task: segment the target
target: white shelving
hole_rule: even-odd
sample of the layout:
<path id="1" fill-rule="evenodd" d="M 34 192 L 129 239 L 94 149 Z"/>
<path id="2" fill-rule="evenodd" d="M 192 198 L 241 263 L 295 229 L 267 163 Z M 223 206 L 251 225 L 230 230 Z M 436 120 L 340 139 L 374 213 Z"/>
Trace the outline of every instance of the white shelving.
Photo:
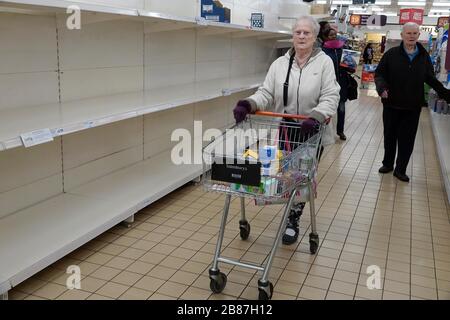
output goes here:
<path id="1" fill-rule="evenodd" d="M 432 126 L 433 131 L 435 139 L 443 177 L 448 199 L 450 205 L 450 143 L 449 145 L 450 137 L 450 116 L 446 115 L 438 114 L 429 109 Z"/>
<path id="2" fill-rule="evenodd" d="M 197 17 L 184 17 L 145 10 L 151 6 L 148 1 L 99 1 L 84 1 L 46 0 L 0 0 L 0 12 L 4 27 L 0 35 L 5 45 L 1 51 L 0 80 L 10 85 L 4 87 L 0 111 L 0 170 L 0 206 L 0 296 L 29 277 L 153 202 L 199 176 L 203 170 L 201 165 L 174 165 L 169 157 L 172 147 L 171 132 L 178 128 L 194 129 L 194 139 L 199 136 L 193 125 L 195 121 L 202 121 L 203 128 L 224 128 L 232 119 L 231 109 L 234 102 L 262 84 L 267 69 L 274 57 L 275 40 L 291 37 L 291 31 L 280 29 L 256 29 L 246 26 L 213 22 Z M 15 148 L 22 146 L 21 135 L 48 128 L 53 137 L 68 135 L 63 139 L 30 148 Z M 82 11 L 82 30 L 65 30 L 66 8 L 76 4 Z M 119 4 L 129 7 L 115 7 Z M 174 13 L 185 14 L 179 10 Z"/>
<path id="3" fill-rule="evenodd" d="M 169 109 L 184 105 L 208 100 L 238 92 L 256 88 L 261 85 L 264 78 L 263 74 L 237 78 L 231 81 L 227 79 L 219 79 L 184 85 L 173 86 L 135 93 L 121 94 L 48 105 L 0 110 L 0 151 L 22 146 L 21 134 L 40 129 L 50 129 L 54 137 L 63 135 L 131 118 L 142 115 Z"/>
<path id="4" fill-rule="evenodd" d="M 206 32 L 216 33 L 233 32 L 239 37 L 259 37 L 263 39 L 291 37 L 292 34 L 290 30 L 286 29 L 256 28 L 249 26 L 244 26 L 235 24 L 215 22 L 207 20 L 201 17 L 192 18 L 172 15 L 149 11 L 142 9 L 131 9 L 104 5 L 83 3 L 83 2 L 59 0 L 10 0 L 6 1 L 0 1 L 0 6 L 4 5 L 11 10 L 17 10 L 14 12 L 26 12 L 26 10 L 36 10 L 43 13 L 49 11 L 59 13 L 64 13 L 69 6 L 78 6 L 82 11 L 127 16 L 131 18 L 141 18 L 150 23 L 150 32 L 168 31 L 186 28 L 203 28 L 208 30 Z"/>
<path id="5" fill-rule="evenodd" d="M 165 153 L 109 175 L 82 186 L 66 194 L 60 195 L 26 209 L 3 218 L 0 227 L 0 257 L 2 257 L 2 273 L 0 277 L 0 293 L 6 292 L 21 282 L 95 237 L 104 232 L 148 205 L 200 175 L 202 171 L 201 165 L 173 165 L 170 159 L 170 154 Z"/>

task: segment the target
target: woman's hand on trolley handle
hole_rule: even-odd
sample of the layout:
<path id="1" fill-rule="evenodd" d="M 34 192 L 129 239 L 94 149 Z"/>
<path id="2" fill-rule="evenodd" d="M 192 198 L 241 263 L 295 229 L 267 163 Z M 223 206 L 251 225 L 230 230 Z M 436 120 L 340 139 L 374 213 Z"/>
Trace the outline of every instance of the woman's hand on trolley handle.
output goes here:
<path id="1" fill-rule="evenodd" d="M 234 117 L 236 121 L 236 123 L 239 123 L 245 120 L 247 116 L 251 111 L 251 107 L 250 103 L 246 100 L 239 100 L 233 111 Z"/>
<path id="2" fill-rule="evenodd" d="M 312 135 L 318 132 L 320 125 L 320 121 L 317 120 L 311 117 L 303 121 L 301 130 L 304 135 Z"/>

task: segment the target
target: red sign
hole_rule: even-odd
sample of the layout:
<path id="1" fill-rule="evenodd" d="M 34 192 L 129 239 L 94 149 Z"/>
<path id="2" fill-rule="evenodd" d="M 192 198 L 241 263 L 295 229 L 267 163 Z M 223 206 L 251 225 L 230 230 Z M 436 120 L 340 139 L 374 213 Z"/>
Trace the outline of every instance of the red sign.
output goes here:
<path id="1" fill-rule="evenodd" d="M 363 70 L 362 73 L 361 81 L 366 83 L 373 82 L 374 82 L 374 76 L 375 76 L 374 72 L 368 72 Z"/>
<path id="2" fill-rule="evenodd" d="M 407 9 L 401 9 L 400 11 L 400 15 L 399 24 L 404 24 L 408 22 L 413 22 L 418 24 L 421 25 L 423 21 L 423 17 L 424 11 L 423 9 L 413 8 L 409 8 Z"/>
<path id="3" fill-rule="evenodd" d="M 361 23 L 361 19 L 360 15 L 353 15 L 353 13 L 350 17 L 350 24 L 353 25 L 360 25 Z"/>

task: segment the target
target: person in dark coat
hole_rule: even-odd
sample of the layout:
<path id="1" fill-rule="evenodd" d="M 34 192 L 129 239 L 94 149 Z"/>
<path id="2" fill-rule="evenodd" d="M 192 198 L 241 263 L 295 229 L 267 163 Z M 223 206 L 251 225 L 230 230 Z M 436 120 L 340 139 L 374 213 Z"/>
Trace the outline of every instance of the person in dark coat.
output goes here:
<path id="1" fill-rule="evenodd" d="M 385 151 L 383 165 L 378 171 L 383 174 L 393 171 L 393 175 L 403 182 L 409 181 L 406 171 L 413 149 L 420 116 L 421 108 L 425 105 L 424 96 L 424 82 L 432 87 L 438 94 L 442 98 L 449 102 L 449 91 L 435 77 L 429 54 L 421 44 L 417 42 L 420 34 L 420 30 L 417 24 L 409 22 L 404 25 L 401 33 L 402 41 L 400 46 L 392 48 L 384 54 L 375 72 L 376 89 L 381 98 L 383 105 L 384 145 Z M 397 149 L 398 151 L 395 169 L 394 162 Z"/>
<path id="2" fill-rule="evenodd" d="M 322 48 L 323 51 L 330 57 L 333 62 L 336 78 L 341 88 L 340 91 L 340 98 L 338 107 L 337 112 L 337 134 L 341 140 L 346 140 L 346 137 L 344 133 L 345 113 L 345 103 L 348 99 L 348 90 L 349 82 L 348 77 L 352 70 L 340 66 L 340 63 L 345 42 L 341 40 L 336 39 L 337 35 L 336 30 L 330 28 L 324 32 L 324 42 Z"/>
<path id="3" fill-rule="evenodd" d="M 363 58 L 364 64 L 372 64 L 373 54 L 374 49 L 372 48 L 372 44 L 370 43 L 368 43 L 364 50 L 363 54 Z"/>

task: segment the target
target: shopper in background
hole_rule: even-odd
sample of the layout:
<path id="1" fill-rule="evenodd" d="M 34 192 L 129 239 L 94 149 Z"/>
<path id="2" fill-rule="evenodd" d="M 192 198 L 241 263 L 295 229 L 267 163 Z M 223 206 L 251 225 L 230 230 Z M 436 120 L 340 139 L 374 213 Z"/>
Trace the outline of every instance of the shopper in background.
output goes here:
<path id="1" fill-rule="evenodd" d="M 330 57 L 333 62 L 336 78 L 340 86 L 340 98 L 337 110 L 337 134 L 341 140 L 346 140 L 346 137 L 344 133 L 345 113 L 345 103 L 348 99 L 349 74 L 351 70 L 340 66 L 340 63 L 345 42 L 342 40 L 337 40 L 337 34 L 336 30 L 330 28 L 323 33 L 324 39 L 322 50 Z"/>
<path id="2" fill-rule="evenodd" d="M 322 49 L 323 43 L 325 40 L 324 33 L 329 31 L 331 29 L 331 25 L 326 21 L 320 21 L 319 24 L 319 33 L 316 40 L 315 46 Z"/>
<path id="3" fill-rule="evenodd" d="M 314 47 L 316 39 L 319 33 L 319 25 L 313 17 L 304 15 L 300 17 L 293 26 L 293 47 L 284 56 L 279 58 L 271 65 L 263 84 L 256 93 L 244 100 L 239 101 L 233 111 L 236 122 L 238 123 L 244 120 L 248 113 L 252 113 L 258 110 L 269 110 L 279 113 L 308 115 L 309 119 L 302 121 L 302 130 L 306 128 L 316 128 L 318 124 L 323 122 L 334 115 L 339 101 L 339 92 L 340 88 L 336 80 L 333 64 L 329 57 L 319 48 Z M 287 227 L 283 239 L 283 244 L 292 244 L 297 240 L 299 231 L 298 224 L 305 203 L 296 203 L 291 210 Z M 328 125 L 323 136 L 323 144 L 326 145 L 335 142 L 334 134 Z M 287 84 L 287 94 L 284 100 L 284 90 Z"/>
<path id="4" fill-rule="evenodd" d="M 394 170 L 394 176 L 403 181 L 408 182 L 409 178 L 406 174 L 408 163 L 413 150 L 415 138 L 418 127 L 421 109 L 424 104 L 424 82 L 429 85 L 443 98 L 449 102 L 449 91 L 436 79 L 428 53 L 418 41 L 420 30 L 417 24 L 410 22 L 403 25 L 401 33 L 402 41 L 400 46 L 389 49 L 383 56 L 375 72 L 375 80 L 377 91 L 381 98 L 383 105 L 384 144 L 385 151 L 382 168 L 378 169 L 380 173 L 388 173 Z M 394 164 L 397 148 L 398 148 L 395 170 Z"/>
<path id="5" fill-rule="evenodd" d="M 364 50 L 363 54 L 363 58 L 364 64 L 372 64 L 373 54 L 374 49 L 372 48 L 372 44 L 370 43 L 368 43 Z"/>

